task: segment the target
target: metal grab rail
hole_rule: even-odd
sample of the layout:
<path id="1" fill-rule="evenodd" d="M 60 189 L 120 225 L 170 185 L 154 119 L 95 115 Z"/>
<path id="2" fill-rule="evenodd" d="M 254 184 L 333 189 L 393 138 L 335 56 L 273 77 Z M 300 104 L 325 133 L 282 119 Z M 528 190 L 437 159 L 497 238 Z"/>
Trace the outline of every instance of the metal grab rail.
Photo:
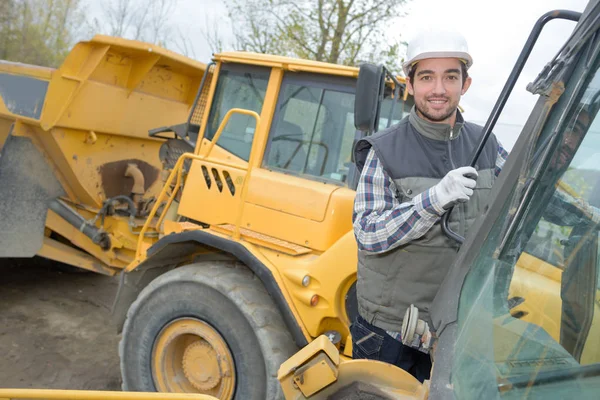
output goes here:
<path id="1" fill-rule="evenodd" d="M 562 19 L 574 21 L 578 21 L 582 13 L 565 10 L 554 10 L 546 13 L 538 19 L 531 32 L 516 62 L 494 107 L 483 129 L 483 136 L 475 151 L 469 166 L 474 167 L 504 107 L 537 40 L 545 24 L 554 19 Z M 449 238 L 454 240 L 460 244 L 466 239 L 449 228 L 449 217 L 454 207 L 450 207 L 442 218 L 441 224 L 441 228 L 444 234 Z"/>
<path id="2" fill-rule="evenodd" d="M 145 234 L 149 228 L 152 220 L 157 213 L 161 203 L 167 195 L 167 193 L 175 177 L 177 177 L 176 183 L 172 192 L 169 196 L 167 203 L 164 209 L 165 211 L 169 209 L 181 186 L 183 167 L 184 162 L 189 159 L 194 160 L 206 160 L 209 156 L 222 133 L 230 118 L 235 113 L 254 117 L 256 121 L 256 128 L 260 123 L 260 116 L 254 111 L 244 109 L 234 108 L 227 112 L 217 131 L 204 154 L 200 155 L 189 153 L 185 153 L 180 156 L 178 160 L 166 181 L 162 190 L 157 197 L 156 201 L 141 230 L 137 245 L 136 254 L 136 258 L 126 269 L 127 272 L 133 270 L 141 261 L 144 249 L 144 238 Z M 244 200 L 247 190 L 248 179 L 244 179 L 242 187 L 242 192 L 240 196 L 240 207 L 239 214 L 241 214 Z M 239 169 L 239 166 L 219 161 L 210 161 L 215 164 Z M 156 224 L 156 229 L 159 230 L 167 212 L 163 212 Z M 237 216 L 235 238 L 239 238 L 239 226 L 241 219 L 241 215 Z M 252 168 L 252 162 L 248 163 L 247 176 Z"/>

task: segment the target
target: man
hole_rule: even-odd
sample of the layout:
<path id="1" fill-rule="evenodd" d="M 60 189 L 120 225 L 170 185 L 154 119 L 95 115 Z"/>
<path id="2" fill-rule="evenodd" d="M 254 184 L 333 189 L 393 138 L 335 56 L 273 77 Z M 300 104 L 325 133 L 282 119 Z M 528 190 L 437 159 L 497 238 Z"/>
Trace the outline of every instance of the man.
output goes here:
<path id="1" fill-rule="evenodd" d="M 410 372 L 421 382 L 430 376 L 431 360 L 428 354 L 402 344 L 400 335 L 404 314 L 412 303 L 418 308 L 420 320 L 429 321 L 429 307 L 459 248 L 458 244 L 444 235 L 439 222 L 448 209 L 455 206 L 450 218 L 450 229 L 464 236 L 472 222 L 483 210 L 493 183 L 508 155 L 492 134 L 474 167 L 466 167 L 482 135 L 482 127 L 464 121 L 458 107 L 461 96 L 466 93 L 472 83 L 467 71 L 472 63 L 465 39 L 456 32 L 427 31 L 417 36 L 409 43 L 407 59 L 403 66 L 407 79 L 407 88 L 416 103 L 410 114 L 396 125 L 358 142 L 355 148 L 355 158 L 361 174 L 354 207 L 353 222 L 359 253 L 357 292 L 360 316 L 352 323 L 353 357 L 375 359 L 394 364 Z"/>

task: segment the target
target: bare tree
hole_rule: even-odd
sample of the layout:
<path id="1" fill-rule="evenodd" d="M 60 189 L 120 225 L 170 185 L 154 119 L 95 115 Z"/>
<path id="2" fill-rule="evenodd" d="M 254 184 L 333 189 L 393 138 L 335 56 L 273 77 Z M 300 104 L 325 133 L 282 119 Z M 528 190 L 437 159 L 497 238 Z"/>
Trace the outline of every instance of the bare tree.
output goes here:
<path id="1" fill-rule="evenodd" d="M 94 21 L 92 25 L 96 32 L 104 32 L 110 35 L 143 41 L 164 46 L 172 40 L 173 29 L 171 23 L 171 16 L 178 0 L 107 0 L 103 6 L 102 16 L 98 19 Z"/>
<path id="2" fill-rule="evenodd" d="M 405 14 L 403 8 L 408 0 L 227 0 L 229 15 L 232 20 L 238 48 L 244 50 L 293 56 L 334 63 L 353 65 L 362 60 L 382 59 L 394 61 L 392 65 L 397 68 L 400 61 L 399 57 L 403 43 L 397 38 L 389 38 L 386 34 L 386 27 Z"/>
<path id="3" fill-rule="evenodd" d="M 190 34 L 185 34 L 179 29 L 177 29 L 177 34 L 175 39 L 173 42 L 173 46 L 175 50 L 188 57 L 196 58 L 196 53 L 195 55 L 194 47 L 190 39 Z"/>
<path id="4" fill-rule="evenodd" d="M 105 20 L 109 27 L 108 35 L 117 36 L 121 37 L 124 36 L 129 28 L 133 13 L 132 0 L 113 0 L 106 3 L 104 7 L 102 8 Z"/>
<path id="5" fill-rule="evenodd" d="M 1 0 L 0 5 L 0 58 L 4 59 L 49 66 L 58 66 L 62 61 L 74 43 L 75 38 L 83 20 L 81 5 L 79 0 Z"/>
<path id="6" fill-rule="evenodd" d="M 201 28 L 201 33 L 203 37 L 207 43 L 212 53 L 217 53 L 222 52 L 225 46 L 224 41 L 221 36 L 219 26 L 220 26 L 219 21 L 223 20 L 221 17 L 210 14 L 205 14 L 205 22 L 203 28 Z"/>
<path id="7" fill-rule="evenodd" d="M 169 23 L 174 7 L 176 6 L 177 0 L 152 0 L 150 3 L 150 20 L 148 25 L 149 37 L 153 43 L 164 45 L 169 41 L 172 30 L 171 24 Z"/>

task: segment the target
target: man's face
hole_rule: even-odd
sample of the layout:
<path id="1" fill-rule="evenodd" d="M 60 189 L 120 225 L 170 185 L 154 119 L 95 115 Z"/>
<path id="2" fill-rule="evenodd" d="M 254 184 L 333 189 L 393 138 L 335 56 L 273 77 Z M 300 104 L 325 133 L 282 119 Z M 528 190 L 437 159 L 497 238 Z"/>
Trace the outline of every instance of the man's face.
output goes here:
<path id="1" fill-rule="evenodd" d="M 422 118 L 435 123 L 448 123 L 453 124 L 455 119 L 455 112 L 458 106 L 460 98 L 468 89 L 471 83 L 471 79 L 469 76 L 463 84 L 461 73 L 460 60 L 451 58 L 424 59 L 417 63 L 413 81 L 407 80 L 407 87 L 410 94 L 413 95 L 418 115 Z"/>

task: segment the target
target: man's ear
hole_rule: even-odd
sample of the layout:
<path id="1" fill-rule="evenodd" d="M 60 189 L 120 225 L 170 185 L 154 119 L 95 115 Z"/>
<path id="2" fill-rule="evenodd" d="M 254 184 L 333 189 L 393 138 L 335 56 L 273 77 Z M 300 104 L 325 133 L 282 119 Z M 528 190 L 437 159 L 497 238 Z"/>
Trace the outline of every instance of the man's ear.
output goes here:
<path id="1" fill-rule="evenodd" d="M 472 82 L 472 78 L 469 76 L 468 76 L 463 85 L 461 93 L 463 95 L 467 92 Z"/>
<path id="2" fill-rule="evenodd" d="M 409 94 L 413 96 L 414 96 L 414 89 L 412 85 L 411 81 L 409 77 L 407 77 L 406 80 L 406 86 Z"/>

